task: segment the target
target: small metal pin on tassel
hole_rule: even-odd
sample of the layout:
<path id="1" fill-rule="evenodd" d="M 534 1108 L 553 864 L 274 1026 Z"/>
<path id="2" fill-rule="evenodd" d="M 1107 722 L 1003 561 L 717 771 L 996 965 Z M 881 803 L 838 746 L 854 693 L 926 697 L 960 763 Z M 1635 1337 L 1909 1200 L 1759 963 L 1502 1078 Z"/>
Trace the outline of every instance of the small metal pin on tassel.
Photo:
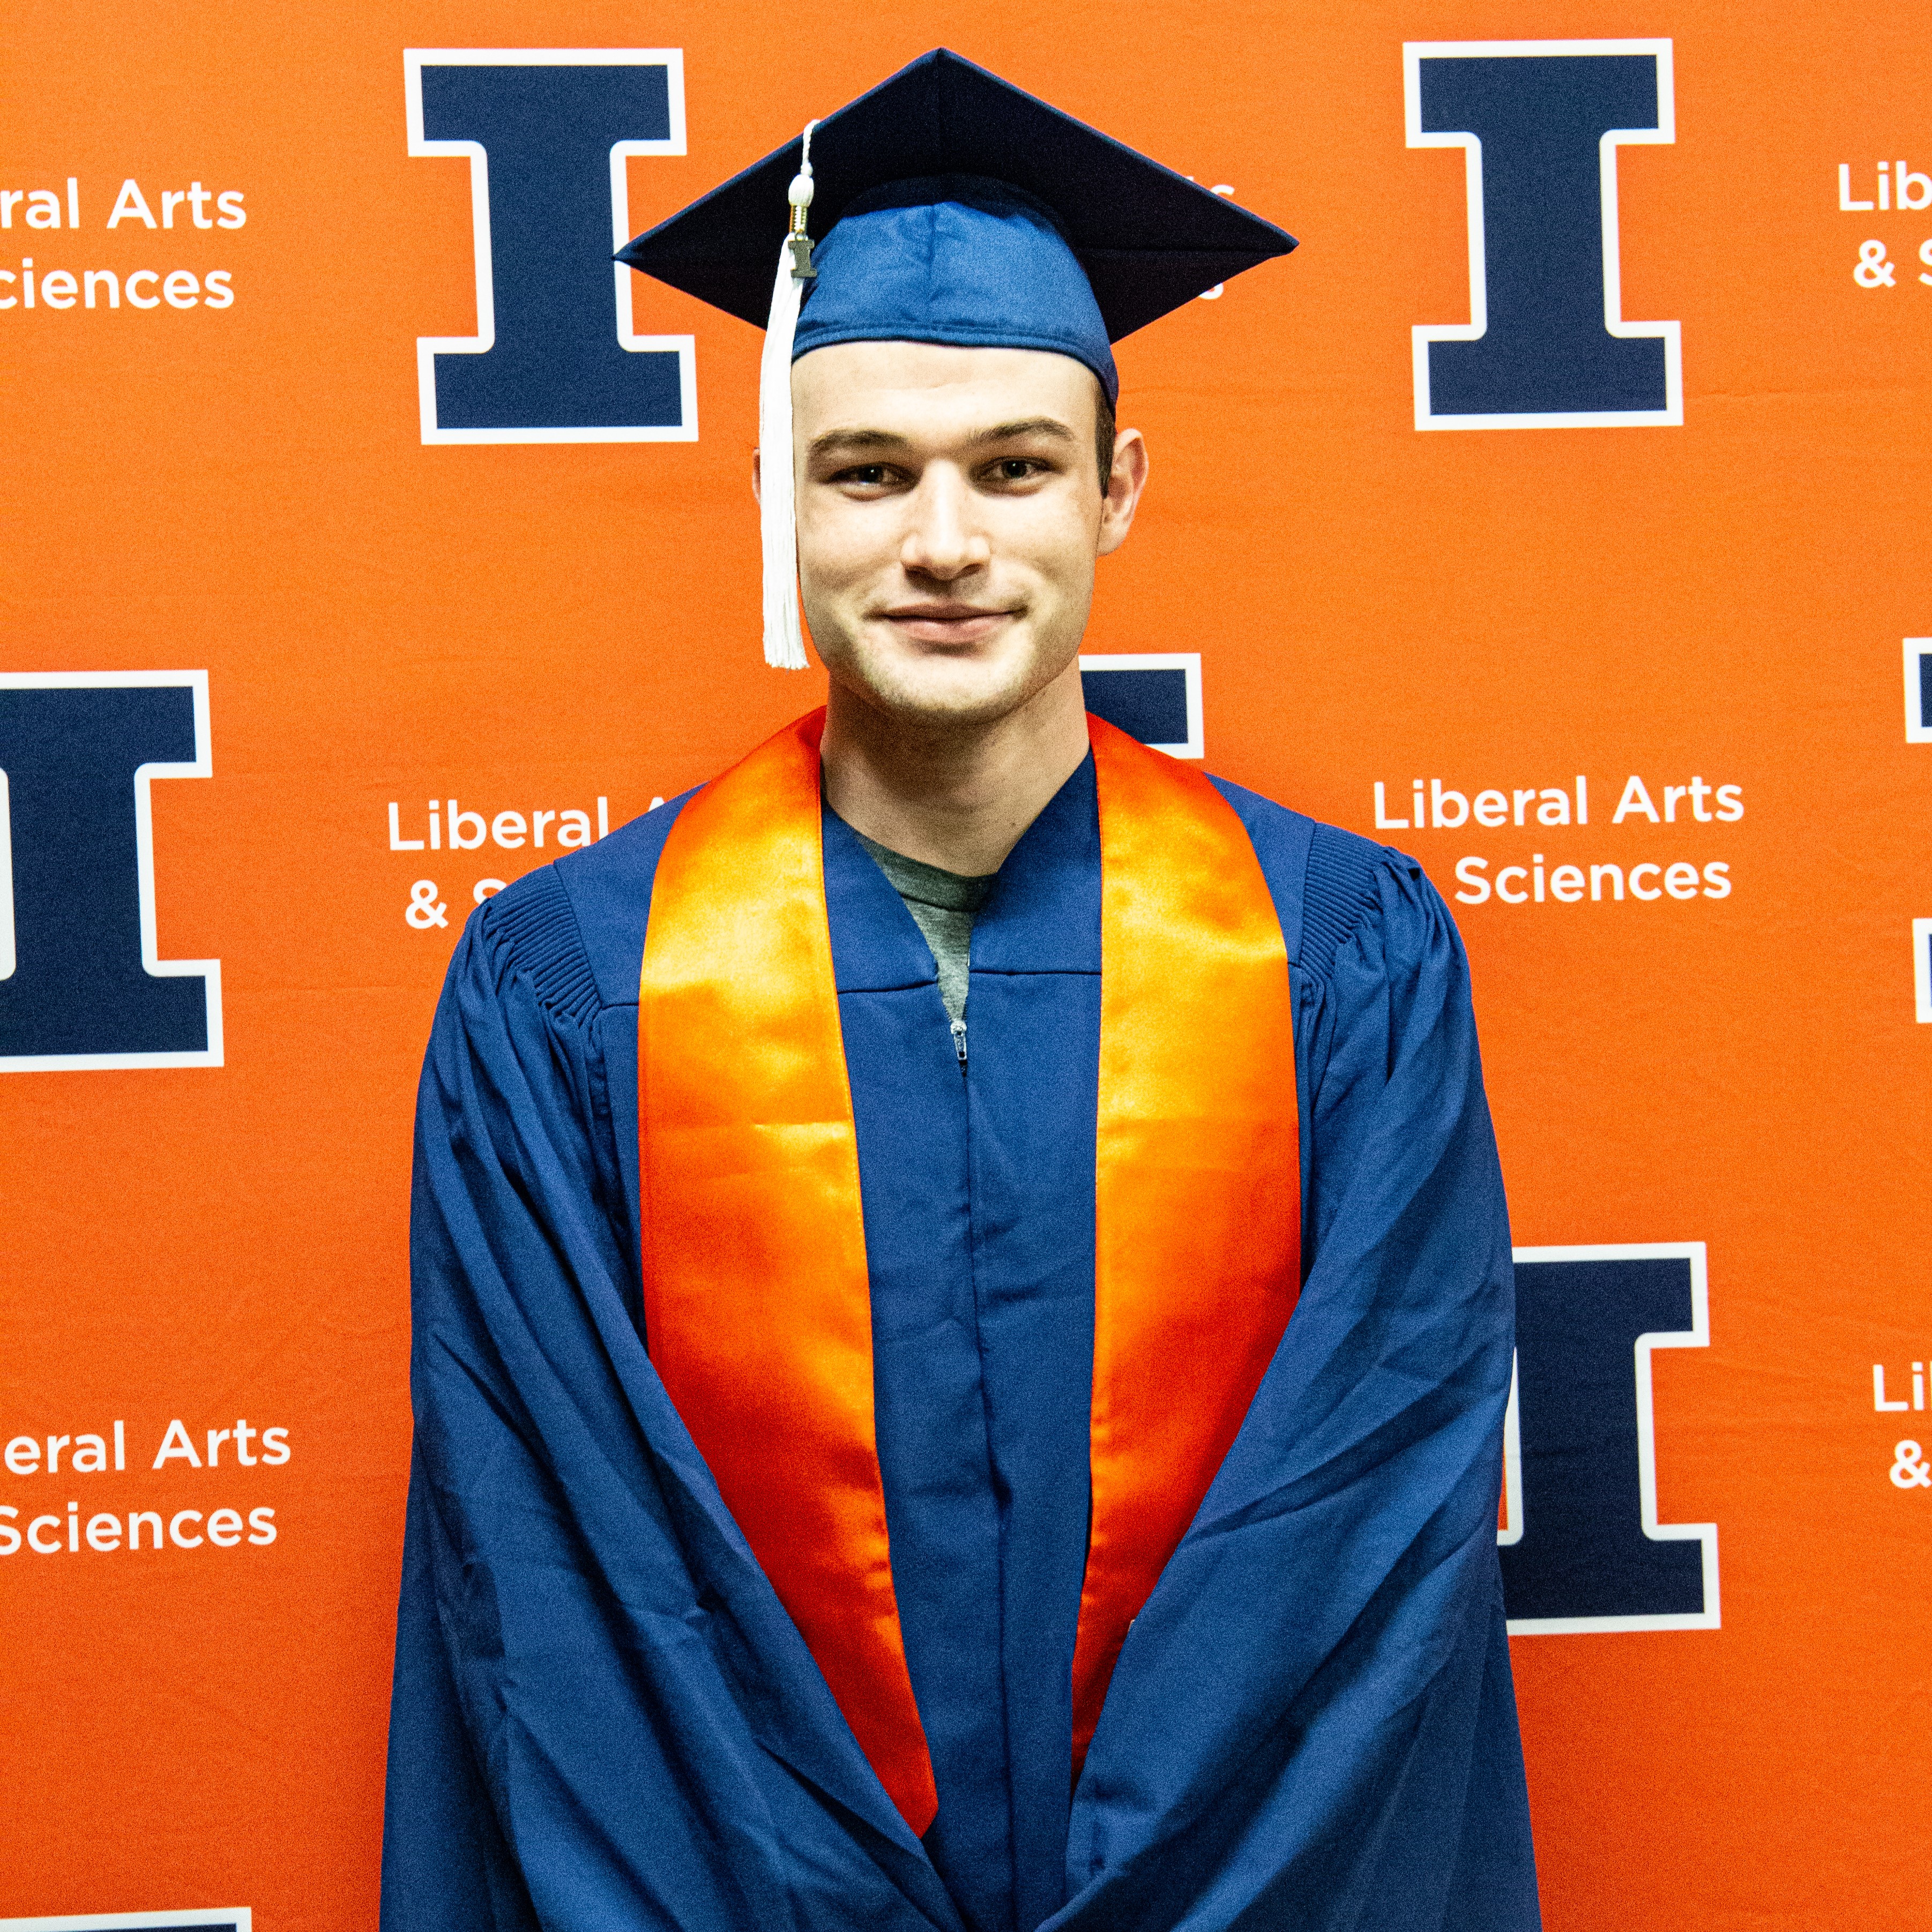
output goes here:
<path id="1" fill-rule="evenodd" d="M 760 365 L 759 416 L 760 459 L 764 640 L 766 662 L 776 668 L 807 668 L 798 604 L 794 489 L 794 453 L 790 371 L 797 322 L 807 281 L 816 278 L 806 221 L 814 190 L 809 151 L 814 120 L 804 130 L 800 171 L 789 185 L 790 224 L 779 256 Z"/>

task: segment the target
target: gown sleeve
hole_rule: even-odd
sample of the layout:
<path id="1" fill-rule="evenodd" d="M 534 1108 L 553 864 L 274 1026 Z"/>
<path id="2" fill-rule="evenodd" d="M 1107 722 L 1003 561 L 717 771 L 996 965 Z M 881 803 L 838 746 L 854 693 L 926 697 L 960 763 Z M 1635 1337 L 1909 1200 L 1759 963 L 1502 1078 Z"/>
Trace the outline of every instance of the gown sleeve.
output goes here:
<path id="1" fill-rule="evenodd" d="M 946 1897 L 844 1725 L 806 1649 L 739 1532 L 646 1357 L 640 1325 L 635 1227 L 613 1130 L 613 1086 L 634 1063 L 621 1049 L 635 1012 L 598 994 L 568 892 L 549 868 L 521 879 L 473 916 L 452 961 L 418 1093 L 412 1225 L 413 1454 L 392 1702 L 382 1878 L 383 1932 L 596 1932 L 614 1927 L 714 1932 L 833 1926 L 848 1911 L 895 1932 L 958 1932 Z"/>
<path id="2" fill-rule="evenodd" d="M 1526 1800 L 1508 1661 L 1496 1544 L 1502 1429 L 1510 1376 L 1514 1314 L 1510 1238 L 1496 1146 L 1484 1093 L 1465 954 L 1447 909 L 1414 862 L 1349 839 L 1357 854 L 1346 906 L 1324 903 L 1312 874 L 1297 998 L 1305 1155 L 1304 1292 L 1234 1450 L 1125 1645 L 1076 1803 L 1063 1926 L 1120 1932 L 1266 1924 L 1282 1932 L 1532 1932 L 1538 1922 Z"/>
<path id="3" fill-rule="evenodd" d="M 383 1924 L 394 1932 L 534 1932 L 538 1923 L 514 1846 L 509 1738 L 486 1709 L 470 1723 L 458 1661 L 476 1640 L 500 1651 L 507 1633 L 486 1630 L 493 1614 L 494 1539 L 560 1540 L 565 1534 L 561 1494 L 545 1467 L 542 1427 L 519 1389 L 520 1364 L 506 1360 L 502 1314 L 524 1304 L 524 1340 L 536 1342 L 546 1304 L 571 1300 L 609 1319 L 632 1304 L 632 1286 L 608 1212 L 612 1160 L 595 1144 L 591 1124 L 610 1116 L 593 1016 L 545 1004 L 518 956 L 535 940 L 520 902 L 492 901 L 469 921 L 446 978 L 419 1087 L 412 1210 L 412 1396 L 418 1424 L 410 1479 L 389 1747 L 383 1868 Z"/>

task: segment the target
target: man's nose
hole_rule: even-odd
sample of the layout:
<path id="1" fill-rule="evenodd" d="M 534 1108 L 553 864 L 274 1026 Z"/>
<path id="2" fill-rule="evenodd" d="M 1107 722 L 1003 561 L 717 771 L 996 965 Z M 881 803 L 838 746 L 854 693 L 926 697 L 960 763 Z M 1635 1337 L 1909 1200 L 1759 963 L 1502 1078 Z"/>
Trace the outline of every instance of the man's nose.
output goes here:
<path id="1" fill-rule="evenodd" d="M 910 499 L 910 522 L 902 544 L 901 562 L 907 572 L 949 582 L 990 562 L 991 544 L 974 514 L 975 498 L 964 478 L 948 466 L 934 464 L 927 470 Z"/>

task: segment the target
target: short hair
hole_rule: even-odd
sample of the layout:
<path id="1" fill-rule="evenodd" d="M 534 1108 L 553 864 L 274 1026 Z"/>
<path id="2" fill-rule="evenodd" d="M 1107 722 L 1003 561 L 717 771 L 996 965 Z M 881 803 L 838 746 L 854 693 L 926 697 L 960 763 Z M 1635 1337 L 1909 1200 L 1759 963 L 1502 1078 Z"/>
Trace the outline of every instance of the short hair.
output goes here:
<path id="1" fill-rule="evenodd" d="M 1095 378 L 1096 415 L 1095 449 L 1100 488 L 1104 499 L 1109 489 L 1116 439 L 1116 415 L 1114 404 L 1097 375 Z"/>

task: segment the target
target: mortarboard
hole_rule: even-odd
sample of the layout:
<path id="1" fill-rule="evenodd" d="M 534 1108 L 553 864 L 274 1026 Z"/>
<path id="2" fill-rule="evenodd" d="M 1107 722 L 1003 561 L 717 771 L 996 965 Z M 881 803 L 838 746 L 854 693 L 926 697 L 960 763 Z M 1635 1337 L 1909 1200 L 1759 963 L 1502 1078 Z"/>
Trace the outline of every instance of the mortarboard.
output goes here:
<path id="1" fill-rule="evenodd" d="M 620 250 L 617 260 L 767 330 L 760 377 L 765 650 L 770 663 L 804 668 L 796 590 L 789 364 L 814 348 L 856 340 L 893 340 L 1048 350 L 1083 362 L 1114 398 L 1118 382 L 1108 345 L 1225 280 L 1297 245 L 1285 232 L 956 55 L 934 50 Z M 808 211 L 824 236 L 814 260 Z"/>

